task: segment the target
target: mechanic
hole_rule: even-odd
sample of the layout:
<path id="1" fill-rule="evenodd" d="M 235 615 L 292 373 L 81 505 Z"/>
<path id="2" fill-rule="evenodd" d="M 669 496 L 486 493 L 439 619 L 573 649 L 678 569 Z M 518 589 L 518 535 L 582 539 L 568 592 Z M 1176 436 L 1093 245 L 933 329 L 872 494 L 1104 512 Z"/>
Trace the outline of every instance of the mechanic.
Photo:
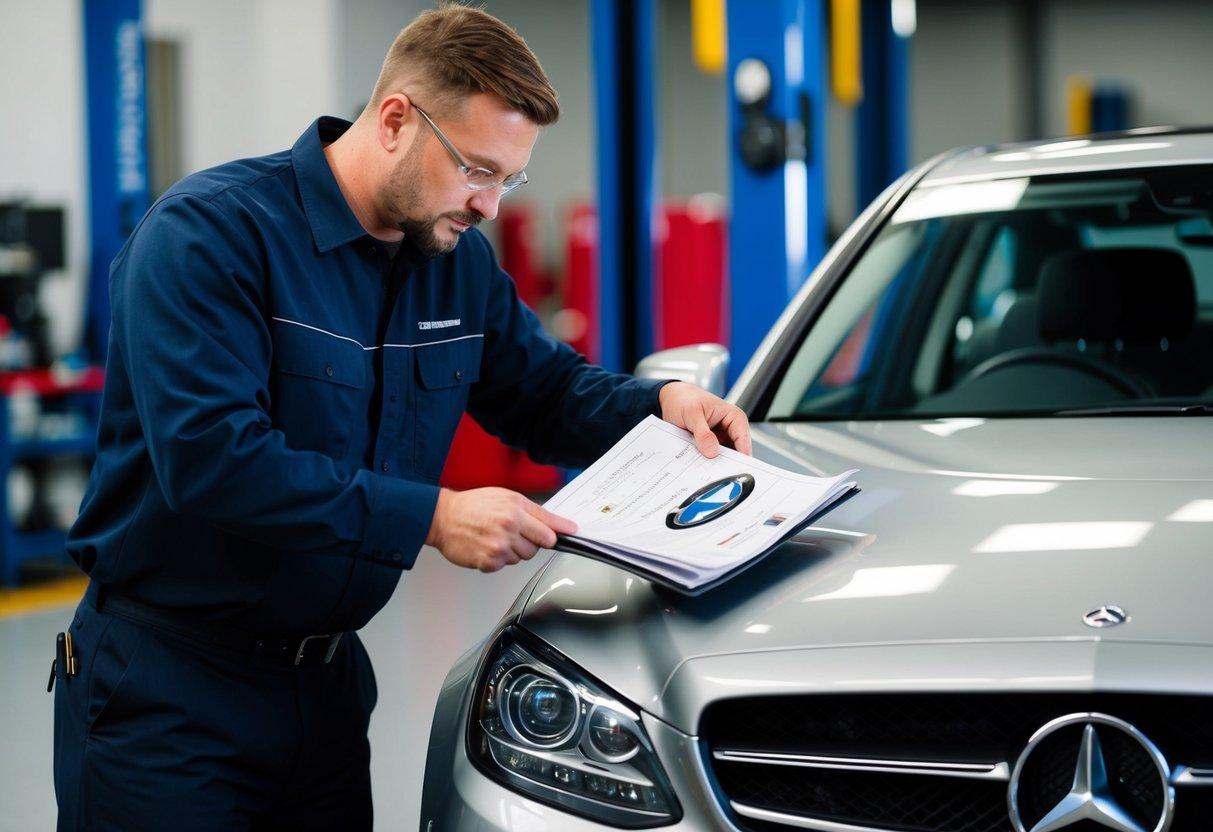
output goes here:
<path id="1" fill-rule="evenodd" d="M 111 266 L 112 327 L 96 464 L 67 548 L 92 580 L 68 630 L 72 660 L 55 662 L 55 776 L 60 830 L 372 829 L 367 723 L 377 695 L 369 657 L 356 634 L 385 604 L 426 543 L 454 564 L 490 572 L 529 558 L 575 527 L 518 494 L 498 487 L 455 492 L 436 485 L 455 430 L 465 408 L 485 428 L 539 460 L 573 467 L 586 466 L 650 412 L 693 432 L 702 452 L 714 456 L 721 441 L 749 453 L 749 428 L 743 411 L 687 383 L 642 381 L 595 367 L 543 331 L 475 226 L 496 216 L 500 198 L 521 184 L 539 131 L 558 118 L 557 96 L 531 50 L 513 30 L 481 10 L 450 5 L 419 16 L 392 44 L 370 102 L 354 123 L 320 117 L 288 151 L 227 164 L 184 178 L 152 206 Z"/>

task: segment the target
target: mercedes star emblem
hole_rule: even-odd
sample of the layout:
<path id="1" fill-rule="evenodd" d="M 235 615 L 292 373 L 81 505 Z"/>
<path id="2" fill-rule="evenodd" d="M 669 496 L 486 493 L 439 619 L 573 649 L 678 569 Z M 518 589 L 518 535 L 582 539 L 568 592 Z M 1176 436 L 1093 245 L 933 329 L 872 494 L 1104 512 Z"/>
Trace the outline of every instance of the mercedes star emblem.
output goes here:
<path id="1" fill-rule="evenodd" d="M 1015 765 L 1008 791 L 1008 808 L 1015 832 L 1055 832 L 1073 827 L 1086 828 L 1093 824 L 1118 832 L 1167 832 L 1174 815 L 1174 790 L 1170 782 L 1170 767 L 1159 749 L 1137 729 L 1125 721 L 1100 713 L 1076 713 L 1051 721 L 1035 733 Z M 1068 793 L 1056 776 L 1057 768 L 1075 760 Z M 1104 750 L 1105 742 L 1111 745 L 1108 754 Z"/>
<path id="2" fill-rule="evenodd" d="M 1102 606 L 1088 612 L 1083 616 L 1083 620 L 1086 625 L 1093 628 L 1103 628 L 1115 626 L 1126 622 L 1129 618 L 1127 614 L 1122 608 L 1115 606 Z"/>

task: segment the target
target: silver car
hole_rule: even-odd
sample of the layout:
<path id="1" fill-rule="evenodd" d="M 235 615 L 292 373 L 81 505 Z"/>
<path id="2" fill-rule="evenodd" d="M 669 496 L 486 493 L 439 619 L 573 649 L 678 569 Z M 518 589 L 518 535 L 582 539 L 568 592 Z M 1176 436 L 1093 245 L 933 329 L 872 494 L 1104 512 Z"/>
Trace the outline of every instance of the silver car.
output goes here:
<path id="1" fill-rule="evenodd" d="M 1001 146 L 944 154 L 895 182 L 840 239 L 778 322 L 729 394 L 754 420 L 754 454 L 777 465 L 823 476 L 858 467 L 862 492 L 739 577 L 697 598 L 682 597 L 595 561 L 557 553 L 537 575 L 490 638 L 454 666 L 439 696 L 428 753 L 421 819 L 422 830 L 582 830 L 614 828 L 958 832 L 1210 832 L 1213 816 L 1213 132 L 1153 130 L 1061 142 Z M 710 381 L 720 370 L 721 352 L 705 346 L 651 357 L 640 371 Z"/>

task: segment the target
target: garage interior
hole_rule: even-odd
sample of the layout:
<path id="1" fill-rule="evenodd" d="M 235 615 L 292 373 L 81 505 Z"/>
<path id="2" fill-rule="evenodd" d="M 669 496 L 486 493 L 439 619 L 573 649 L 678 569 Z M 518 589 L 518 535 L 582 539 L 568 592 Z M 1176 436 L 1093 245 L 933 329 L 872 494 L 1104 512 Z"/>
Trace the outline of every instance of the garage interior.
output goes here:
<path id="1" fill-rule="evenodd" d="M 487 0 L 479 5 L 517 30 L 538 56 L 561 97 L 562 119 L 542 133 L 528 171 L 530 182 L 485 229 L 502 264 L 549 331 L 607 369 L 626 372 L 652 352 L 704 342 L 728 347 L 730 384 L 831 246 L 885 188 L 912 167 L 947 150 L 1167 126 L 1213 125 L 1213 5 L 1205 0 L 651 0 Z M 43 689 L 57 631 L 65 626 L 88 581 L 62 552 L 91 468 L 105 379 L 108 265 L 147 208 L 178 179 L 216 164 L 287 148 L 305 126 L 322 113 L 351 118 L 364 107 L 384 53 L 399 29 L 433 4 L 413 0 L 0 0 L 0 106 L 8 128 L 0 134 L 0 534 L 0 831 L 53 829 L 52 700 Z M 491 576 L 456 570 L 428 549 L 362 636 L 376 664 L 380 703 L 370 726 L 377 829 L 416 828 L 431 715 L 447 668 L 488 633 L 544 559 Z M 456 490 L 498 484 L 541 499 L 557 490 L 571 472 L 532 462 L 464 417 L 442 481 Z"/>

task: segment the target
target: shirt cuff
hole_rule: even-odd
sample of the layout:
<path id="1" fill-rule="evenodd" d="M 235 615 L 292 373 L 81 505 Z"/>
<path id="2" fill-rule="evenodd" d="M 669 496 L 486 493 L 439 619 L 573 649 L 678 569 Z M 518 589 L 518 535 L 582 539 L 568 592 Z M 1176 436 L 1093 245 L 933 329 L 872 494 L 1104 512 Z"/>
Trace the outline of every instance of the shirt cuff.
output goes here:
<path id="1" fill-rule="evenodd" d="M 370 510 L 362 543 L 361 557 L 380 563 L 405 569 L 412 567 L 429 533 L 440 489 L 438 486 L 372 474 Z"/>

